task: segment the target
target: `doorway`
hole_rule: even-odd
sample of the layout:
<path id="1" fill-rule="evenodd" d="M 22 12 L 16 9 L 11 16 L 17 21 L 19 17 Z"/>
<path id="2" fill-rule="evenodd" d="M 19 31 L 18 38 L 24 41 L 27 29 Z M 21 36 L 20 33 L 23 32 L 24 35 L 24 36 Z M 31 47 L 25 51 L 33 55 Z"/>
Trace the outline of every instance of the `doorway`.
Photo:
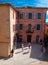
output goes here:
<path id="1" fill-rule="evenodd" d="M 31 42 L 31 35 L 27 35 L 27 42 Z"/>
<path id="2" fill-rule="evenodd" d="M 16 48 L 21 48 L 22 42 L 22 35 L 18 35 L 17 38 L 17 43 Z"/>
<path id="3" fill-rule="evenodd" d="M 39 43 L 40 42 L 40 38 L 38 34 L 36 37 L 36 43 Z"/>

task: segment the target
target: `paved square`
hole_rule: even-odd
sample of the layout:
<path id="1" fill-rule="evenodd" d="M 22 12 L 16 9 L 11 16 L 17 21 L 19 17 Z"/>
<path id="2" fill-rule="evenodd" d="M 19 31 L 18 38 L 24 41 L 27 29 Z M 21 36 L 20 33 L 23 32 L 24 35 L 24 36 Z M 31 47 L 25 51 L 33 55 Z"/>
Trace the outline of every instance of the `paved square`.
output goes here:
<path id="1" fill-rule="evenodd" d="M 23 52 L 22 53 L 22 48 L 18 49 L 17 48 L 14 52 L 14 56 L 12 58 L 6 59 L 2 59 L 4 58 L 0 59 L 0 65 L 30 65 L 35 63 L 39 63 L 43 61 L 45 59 L 45 55 L 41 54 L 40 47 L 38 44 L 34 44 L 34 46 L 33 44 L 29 50 L 28 47 L 25 47 Z"/>

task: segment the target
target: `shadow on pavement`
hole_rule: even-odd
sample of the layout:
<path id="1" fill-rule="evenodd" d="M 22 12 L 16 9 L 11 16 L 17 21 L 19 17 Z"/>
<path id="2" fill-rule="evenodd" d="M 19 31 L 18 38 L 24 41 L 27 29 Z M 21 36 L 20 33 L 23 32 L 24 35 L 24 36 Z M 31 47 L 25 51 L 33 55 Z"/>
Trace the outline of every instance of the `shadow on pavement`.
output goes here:
<path id="1" fill-rule="evenodd" d="M 18 52 L 14 53 L 16 54 L 23 52 L 22 51 Z"/>
<path id="2" fill-rule="evenodd" d="M 44 55 L 46 54 L 41 53 L 40 46 L 37 44 L 31 46 L 30 57 L 31 58 L 37 59 L 41 61 L 47 61 L 48 63 L 48 56 Z"/>
<path id="3" fill-rule="evenodd" d="M 24 51 L 23 55 L 29 53 L 29 51 L 25 52 Z"/>
<path id="4" fill-rule="evenodd" d="M 0 59 L 7 60 L 13 57 L 8 56 L 10 57 L 0 57 Z"/>
<path id="5" fill-rule="evenodd" d="M 21 52 L 23 51 L 19 51 L 14 54 L 22 53 Z M 24 50 L 27 50 L 29 48 L 24 48 Z M 25 54 L 27 53 L 25 52 L 24 52 Z"/>

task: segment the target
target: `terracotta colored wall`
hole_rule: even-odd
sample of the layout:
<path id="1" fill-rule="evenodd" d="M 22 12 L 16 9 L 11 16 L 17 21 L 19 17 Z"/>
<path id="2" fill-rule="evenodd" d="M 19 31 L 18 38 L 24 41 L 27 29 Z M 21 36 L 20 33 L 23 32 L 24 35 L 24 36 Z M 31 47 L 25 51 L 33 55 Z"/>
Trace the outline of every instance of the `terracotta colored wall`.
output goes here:
<path id="1" fill-rule="evenodd" d="M 9 51 L 9 43 L 10 41 L 9 32 L 10 34 L 9 29 L 9 11 L 8 6 L 2 6 L 4 5 L 0 6 L 0 56 L 2 56 L 6 57 L 10 54 Z"/>
<path id="2" fill-rule="evenodd" d="M 4 43 L 0 43 L 0 56 L 4 57 L 8 57 L 9 55 L 9 43 L 6 43 L 2 42 Z"/>
<path id="3" fill-rule="evenodd" d="M 0 6 L 0 42 L 9 42 L 9 20 L 8 7 L 6 6 Z"/>
<path id="4" fill-rule="evenodd" d="M 11 49 L 13 48 L 13 38 L 14 38 L 14 34 L 15 34 L 15 29 L 14 29 L 14 31 L 13 31 L 13 27 L 15 25 L 15 22 L 16 22 L 16 12 L 13 7 L 11 7 L 10 5 L 2 5 L 0 6 L 0 56 L 7 57 L 10 55 Z M 14 18 L 13 18 L 13 15 L 14 15 Z M 13 14 L 14 13 L 14 14 Z M 15 28 L 15 27 L 14 28 Z"/>
<path id="5" fill-rule="evenodd" d="M 18 24 L 24 24 L 24 29 L 19 31 L 18 31 L 20 36 L 21 34 L 23 37 L 23 41 L 26 42 L 27 42 L 27 37 L 28 33 L 26 33 L 26 32 L 28 28 L 28 24 L 31 24 L 33 28 L 34 27 L 35 27 L 36 24 L 41 24 L 42 26 L 42 30 L 39 30 L 39 31 L 34 28 L 34 33 L 33 34 L 29 34 L 32 36 L 31 41 L 31 42 L 36 43 L 36 35 L 39 35 L 41 37 L 39 38 L 43 40 L 44 38 L 44 27 L 46 15 L 46 9 L 38 8 L 20 8 L 16 9 L 18 12 L 22 12 L 26 14 L 28 13 L 32 13 L 33 11 L 34 15 L 34 19 L 27 19 L 27 15 L 26 17 L 25 15 L 23 19 L 19 19 L 18 22 Z M 36 20 L 36 13 L 38 12 L 43 13 L 43 19 L 38 20 L 37 18 Z"/>

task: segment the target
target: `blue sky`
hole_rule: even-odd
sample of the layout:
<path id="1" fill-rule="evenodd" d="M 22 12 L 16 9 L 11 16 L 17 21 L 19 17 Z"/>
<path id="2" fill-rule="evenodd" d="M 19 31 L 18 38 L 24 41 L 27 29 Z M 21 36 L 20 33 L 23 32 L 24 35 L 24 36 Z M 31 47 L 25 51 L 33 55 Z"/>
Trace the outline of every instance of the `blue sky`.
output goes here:
<path id="1" fill-rule="evenodd" d="M 0 0 L 0 3 L 10 3 L 16 7 L 22 7 L 26 6 L 37 7 L 44 7 L 48 8 L 48 0 Z M 46 17 L 46 22 L 48 22 L 48 11 Z"/>
<path id="2" fill-rule="evenodd" d="M 13 4 L 14 6 L 19 7 L 27 6 L 36 7 L 48 7 L 48 0 L 0 0 L 0 3 L 8 2 Z"/>

